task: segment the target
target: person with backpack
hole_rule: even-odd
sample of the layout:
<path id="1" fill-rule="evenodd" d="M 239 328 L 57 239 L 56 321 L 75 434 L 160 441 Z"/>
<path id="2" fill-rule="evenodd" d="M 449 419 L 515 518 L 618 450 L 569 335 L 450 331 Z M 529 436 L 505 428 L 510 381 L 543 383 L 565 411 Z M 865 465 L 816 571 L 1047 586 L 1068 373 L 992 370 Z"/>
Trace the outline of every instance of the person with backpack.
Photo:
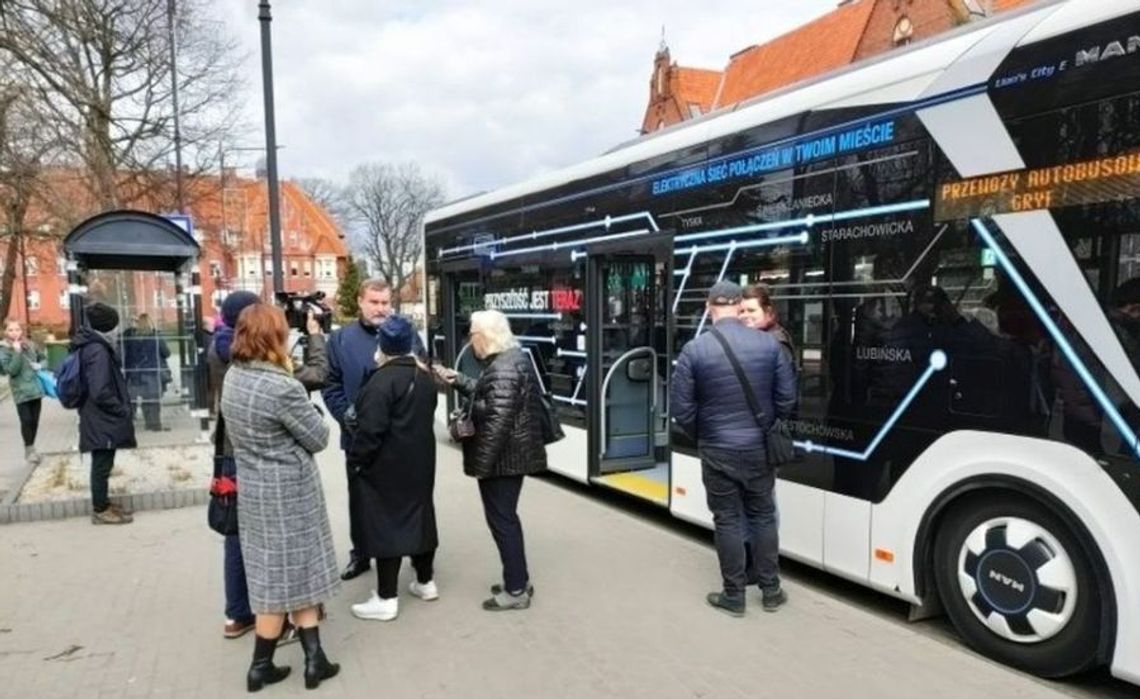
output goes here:
<path id="1" fill-rule="evenodd" d="M 44 358 L 42 353 L 25 335 L 23 325 L 15 319 L 9 319 L 5 325 L 5 336 L 0 342 L 0 372 L 9 377 L 12 398 L 15 403 L 21 427 L 21 433 L 25 448 L 25 461 L 31 465 L 38 465 L 41 460 L 34 447 L 37 434 L 44 391 L 37 373 Z"/>
<path id="2" fill-rule="evenodd" d="M 360 513 L 358 555 L 377 561 L 377 586 L 368 601 L 352 605 L 352 613 L 359 619 L 385 621 L 396 619 L 398 612 L 397 580 L 403 556 L 410 556 L 416 576 L 408 588 L 411 594 L 426 601 L 438 600 L 439 592 L 432 571 L 438 536 L 433 498 L 436 471 L 434 417 L 439 395 L 432 374 L 413 353 L 415 329 L 406 316 L 392 315 L 379 328 L 379 366 L 365 382 L 355 401 L 356 427 L 347 456 L 352 478 L 349 485 L 352 508 Z"/>
<path id="3" fill-rule="evenodd" d="M 71 368 L 64 367 L 60 372 L 61 402 L 67 408 L 72 400 L 64 401 L 65 392 L 78 400 L 80 431 L 79 452 L 90 454 L 91 469 L 92 521 L 96 525 L 107 524 L 114 525 L 131 523 L 133 515 L 108 500 L 108 485 L 117 450 L 136 447 L 131 400 L 116 349 L 120 322 L 118 312 L 107 304 L 95 303 L 85 308 L 86 324 L 78 330 L 71 344 Z M 72 386 L 78 378 L 78 397 Z"/>

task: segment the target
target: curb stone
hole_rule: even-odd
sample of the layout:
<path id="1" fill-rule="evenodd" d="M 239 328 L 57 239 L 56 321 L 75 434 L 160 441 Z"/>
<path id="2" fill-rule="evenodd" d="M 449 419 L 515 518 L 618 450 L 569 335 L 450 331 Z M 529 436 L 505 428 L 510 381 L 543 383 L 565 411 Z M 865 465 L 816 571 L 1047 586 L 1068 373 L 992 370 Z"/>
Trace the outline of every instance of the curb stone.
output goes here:
<path id="1" fill-rule="evenodd" d="M 0 505 L 0 525 L 16 523 L 64 519 L 90 515 L 91 510 L 90 499 L 84 498 L 61 501 L 52 501 L 22 504 L 8 504 Z M 164 491 L 118 496 L 111 496 L 111 501 L 119 504 L 134 512 L 174 509 L 204 505 L 209 502 L 209 493 L 205 488 L 188 490 Z"/>

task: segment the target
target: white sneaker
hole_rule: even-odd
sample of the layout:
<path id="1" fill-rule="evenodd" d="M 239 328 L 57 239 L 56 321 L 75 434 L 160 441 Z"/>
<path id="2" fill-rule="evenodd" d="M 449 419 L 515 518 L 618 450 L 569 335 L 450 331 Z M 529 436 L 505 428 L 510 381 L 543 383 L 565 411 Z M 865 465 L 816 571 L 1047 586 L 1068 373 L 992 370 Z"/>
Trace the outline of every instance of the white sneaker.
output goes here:
<path id="1" fill-rule="evenodd" d="M 427 601 L 433 601 L 439 599 L 439 594 L 437 586 L 434 580 L 421 584 L 414 580 L 409 584 L 409 591 L 415 596 Z"/>
<path id="2" fill-rule="evenodd" d="M 355 617 L 367 620 L 390 621 L 395 619 L 398 614 L 398 598 L 381 599 L 374 590 L 369 600 L 363 603 L 352 605 L 351 610 Z"/>

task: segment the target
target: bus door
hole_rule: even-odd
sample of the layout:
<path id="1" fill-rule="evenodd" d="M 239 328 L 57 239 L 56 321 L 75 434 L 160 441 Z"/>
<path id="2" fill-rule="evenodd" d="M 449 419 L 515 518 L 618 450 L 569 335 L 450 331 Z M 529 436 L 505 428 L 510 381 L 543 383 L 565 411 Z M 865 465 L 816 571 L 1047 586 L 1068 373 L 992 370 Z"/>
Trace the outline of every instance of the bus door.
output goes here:
<path id="1" fill-rule="evenodd" d="M 587 291 L 587 368 L 591 405 L 598 407 L 590 412 L 590 475 L 595 481 L 667 506 L 669 494 L 669 447 L 668 386 L 671 364 L 669 352 L 671 325 L 667 310 L 672 284 L 672 245 L 655 241 L 652 248 L 610 250 L 591 254 L 588 260 Z"/>
<path id="2" fill-rule="evenodd" d="M 482 365 L 471 349 L 469 339 L 471 316 L 473 312 L 482 308 L 484 290 L 483 275 L 480 268 L 481 260 L 444 265 L 440 293 L 441 323 L 436 327 L 430 329 L 428 340 L 431 344 L 433 360 L 472 378 L 478 378 Z M 461 400 L 455 391 L 446 391 L 446 410 L 449 412 L 459 406 Z"/>

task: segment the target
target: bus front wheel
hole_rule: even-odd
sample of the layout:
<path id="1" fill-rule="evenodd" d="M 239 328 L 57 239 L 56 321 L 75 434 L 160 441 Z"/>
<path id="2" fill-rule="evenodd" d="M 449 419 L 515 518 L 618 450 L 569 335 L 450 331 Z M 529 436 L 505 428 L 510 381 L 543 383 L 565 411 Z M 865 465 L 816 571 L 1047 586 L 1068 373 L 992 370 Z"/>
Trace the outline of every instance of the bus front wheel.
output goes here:
<path id="1" fill-rule="evenodd" d="M 1096 663 L 1102 610 L 1095 573 L 1087 554 L 1062 520 L 1037 502 L 1008 493 L 977 496 L 953 508 L 945 517 L 936 537 L 934 553 L 935 577 L 941 600 L 955 628 L 972 648 L 992 658 L 1043 677 L 1060 677 L 1084 671 Z"/>

